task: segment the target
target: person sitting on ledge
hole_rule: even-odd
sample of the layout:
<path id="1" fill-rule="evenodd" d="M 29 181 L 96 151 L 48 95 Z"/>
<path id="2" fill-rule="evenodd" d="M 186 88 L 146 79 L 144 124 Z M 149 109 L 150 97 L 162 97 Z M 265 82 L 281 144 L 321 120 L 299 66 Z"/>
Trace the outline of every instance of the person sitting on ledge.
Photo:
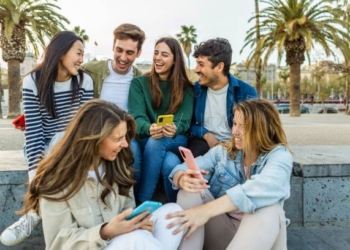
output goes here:
<path id="1" fill-rule="evenodd" d="M 231 142 L 227 144 L 218 144 L 207 153 L 194 159 L 201 171 L 187 169 L 186 164 L 178 165 L 171 173 L 169 177 L 177 188 L 181 189 L 178 194 L 177 202 L 185 210 L 171 214 L 167 218 L 183 217 L 171 223 L 169 227 L 181 225 L 175 232 L 187 231 L 179 249 L 241 249 L 282 250 L 287 249 L 286 226 L 286 221 L 283 208 L 284 201 L 290 197 L 290 179 L 293 161 L 276 107 L 267 100 L 257 99 L 251 99 L 235 105 Z M 204 178 L 194 178 L 194 174 L 202 173 Z"/>

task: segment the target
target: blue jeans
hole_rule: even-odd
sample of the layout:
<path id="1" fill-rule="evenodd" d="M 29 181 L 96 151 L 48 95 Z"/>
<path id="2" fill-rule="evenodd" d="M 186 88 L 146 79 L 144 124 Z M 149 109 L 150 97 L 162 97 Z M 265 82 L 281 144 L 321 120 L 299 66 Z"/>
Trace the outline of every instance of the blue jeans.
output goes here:
<path id="1" fill-rule="evenodd" d="M 141 174 L 142 156 L 142 150 L 140 141 L 136 139 L 132 139 L 130 146 L 133 154 L 134 160 L 132 167 L 135 171 L 134 171 L 133 175 L 136 182 L 134 186 L 134 195 L 135 199 L 137 199 L 139 194 L 141 178 Z"/>
<path id="2" fill-rule="evenodd" d="M 165 158 L 166 154 L 169 151 L 174 153 L 175 155 L 178 154 L 178 146 L 187 146 L 187 137 L 184 135 L 178 135 L 174 138 L 163 137 L 159 139 L 154 139 L 150 137 L 143 139 L 139 143 L 136 139 L 132 144 L 132 148 L 135 160 L 133 165 L 134 169 L 139 170 L 140 177 L 139 187 L 137 187 L 138 197 L 139 201 L 144 202 L 142 201 L 151 200 L 157 185 L 160 175 L 163 174 L 162 169 L 163 164 L 174 167 L 179 163 L 179 159 L 174 160 L 174 157 Z M 142 155 L 142 159 L 136 159 Z M 137 176 L 136 174 L 136 181 L 138 181 Z M 135 145 L 136 142 L 140 145 Z"/>
<path id="3" fill-rule="evenodd" d="M 174 190 L 172 187 L 172 183 L 169 179 L 169 176 L 171 172 L 177 165 L 181 164 L 180 157 L 172 152 L 168 151 L 165 156 L 163 163 L 162 170 L 163 183 L 165 192 L 169 202 L 176 202 L 178 190 Z"/>

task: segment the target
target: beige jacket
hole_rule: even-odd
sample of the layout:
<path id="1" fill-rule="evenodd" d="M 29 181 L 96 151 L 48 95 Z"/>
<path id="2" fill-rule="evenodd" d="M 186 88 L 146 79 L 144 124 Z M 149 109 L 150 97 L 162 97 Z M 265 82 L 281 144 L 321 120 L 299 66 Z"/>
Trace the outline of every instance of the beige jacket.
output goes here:
<path id="1" fill-rule="evenodd" d="M 131 189 L 129 194 L 131 198 L 119 195 L 116 198 L 113 193 L 108 195 L 106 198 L 110 207 L 106 206 L 100 199 L 100 195 L 103 190 L 103 186 L 97 183 L 95 179 L 91 177 L 87 177 L 85 184 L 71 199 L 63 202 L 55 202 L 44 199 L 40 199 L 40 209 L 43 225 L 44 236 L 46 245 L 46 249 L 59 250 L 78 250 L 82 249 L 86 250 L 101 249 L 107 245 L 107 241 L 103 240 L 100 236 L 100 229 L 103 224 L 110 221 L 113 217 L 130 207 L 135 207 L 135 203 L 133 193 L 133 189 Z M 118 195 L 118 187 L 116 186 L 115 191 Z"/>

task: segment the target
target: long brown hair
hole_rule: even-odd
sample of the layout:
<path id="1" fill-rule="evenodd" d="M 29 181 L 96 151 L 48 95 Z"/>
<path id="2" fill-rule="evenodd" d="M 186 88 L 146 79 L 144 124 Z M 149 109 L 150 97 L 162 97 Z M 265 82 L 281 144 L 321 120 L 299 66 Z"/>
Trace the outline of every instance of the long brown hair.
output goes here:
<path id="1" fill-rule="evenodd" d="M 61 201 L 68 200 L 78 192 L 83 186 L 88 174 L 89 168 L 93 166 L 99 182 L 105 187 L 101 195 L 101 199 L 107 206 L 106 200 L 106 196 L 112 192 L 116 195 L 112 185 L 118 185 L 120 195 L 129 196 L 130 189 L 135 182 L 132 176 L 131 164 L 133 163 L 133 156 L 129 147 L 122 149 L 114 161 L 108 161 L 99 157 L 99 147 L 102 142 L 121 122 L 126 121 L 128 130 L 126 137 L 127 142 L 130 144 L 131 139 L 135 136 L 136 126 L 132 117 L 112 103 L 101 100 L 94 99 L 84 104 L 79 110 L 68 126 L 62 139 L 53 148 L 50 154 L 40 162 L 35 176 L 29 186 L 28 192 L 25 197 L 23 209 L 19 213 L 26 213 L 32 209 L 39 214 L 39 199 L 42 198 L 53 201 Z M 102 180 L 98 172 L 98 168 L 101 163 L 104 168 L 104 177 Z M 62 189 L 67 192 L 62 193 Z"/>
<path id="2" fill-rule="evenodd" d="M 242 137 L 243 141 L 243 152 L 247 159 L 251 159 L 251 155 L 255 152 L 259 154 L 263 154 L 267 153 L 273 149 L 278 145 L 283 145 L 290 151 L 280 118 L 276 108 L 271 102 L 261 99 L 252 99 L 236 104 L 233 109 L 234 114 L 237 110 L 242 115 L 244 122 L 244 132 Z M 236 158 L 238 150 L 235 146 L 235 139 L 233 135 L 231 138 L 231 143 L 227 148 L 230 156 L 234 159 Z M 250 174 L 250 166 L 253 162 L 248 163 L 248 177 Z"/>
<path id="3" fill-rule="evenodd" d="M 156 42 L 155 47 L 160 43 L 166 43 L 169 48 L 174 56 L 174 64 L 171 69 L 169 76 L 169 82 L 171 86 L 171 95 L 170 104 L 167 113 L 171 114 L 175 113 L 181 104 L 183 100 L 184 92 L 186 85 L 192 85 L 186 73 L 184 57 L 182 51 L 180 43 L 174 38 L 170 37 L 162 37 Z M 155 70 L 155 63 L 153 63 L 151 71 L 145 75 L 148 75 L 150 80 L 150 88 L 153 108 L 157 108 L 160 106 L 163 96 L 159 84 L 160 80 L 159 75 Z"/>
<path id="4" fill-rule="evenodd" d="M 82 39 L 73 32 L 69 31 L 61 31 L 56 34 L 51 40 L 44 52 L 44 56 L 43 61 L 30 72 L 31 77 L 36 84 L 38 91 L 39 102 L 53 118 L 57 118 L 56 107 L 56 102 L 54 96 L 54 86 L 57 76 L 59 72 L 58 66 L 62 57 L 70 50 L 76 41 L 81 41 L 79 42 L 84 43 Z M 79 96 L 79 89 L 83 82 L 83 73 L 80 69 L 78 72 L 79 77 L 72 75 L 71 88 L 72 95 L 71 98 L 72 105 Z"/>

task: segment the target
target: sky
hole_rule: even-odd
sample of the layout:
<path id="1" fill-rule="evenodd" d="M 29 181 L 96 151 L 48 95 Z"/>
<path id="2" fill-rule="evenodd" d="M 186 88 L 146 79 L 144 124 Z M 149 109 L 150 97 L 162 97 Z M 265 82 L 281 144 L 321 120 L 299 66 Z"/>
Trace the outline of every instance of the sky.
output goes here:
<path id="1" fill-rule="evenodd" d="M 254 22 L 248 23 L 249 18 L 254 14 L 255 9 L 253 0 L 150 0 L 129 0 L 125 1 L 117 0 L 101 0 L 97 1 L 87 0 L 58 0 L 56 4 L 61 8 L 58 12 L 68 18 L 71 21 L 67 28 L 72 30 L 74 26 L 79 26 L 85 30 L 91 41 L 86 44 L 85 53 L 91 53 L 91 58 L 112 57 L 112 53 L 113 31 L 119 24 L 128 22 L 139 26 L 146 34 L 146 40 L 143 46 L 142 54 L 137 61 L 151 61 L 156 40 L 163 36 L 171 36 L 176 37 L 177 33 L 181 32 L 181 25 L 191 26 L 192 24 L 197 30 L 197 43 L 211 38 L 222 37 L 230 41 L 233 51 L 232 62 L 241 62 L 245 60 L 250 51 L 246 49 L 243 54 L 239 53 L 244 44 L 245 35 L 247 30 L 254 25 Z M 191 56 L 191 68 L 195 66 L 195 61 Z M 98 46 L 93 45 L 96 40 Z"/>

